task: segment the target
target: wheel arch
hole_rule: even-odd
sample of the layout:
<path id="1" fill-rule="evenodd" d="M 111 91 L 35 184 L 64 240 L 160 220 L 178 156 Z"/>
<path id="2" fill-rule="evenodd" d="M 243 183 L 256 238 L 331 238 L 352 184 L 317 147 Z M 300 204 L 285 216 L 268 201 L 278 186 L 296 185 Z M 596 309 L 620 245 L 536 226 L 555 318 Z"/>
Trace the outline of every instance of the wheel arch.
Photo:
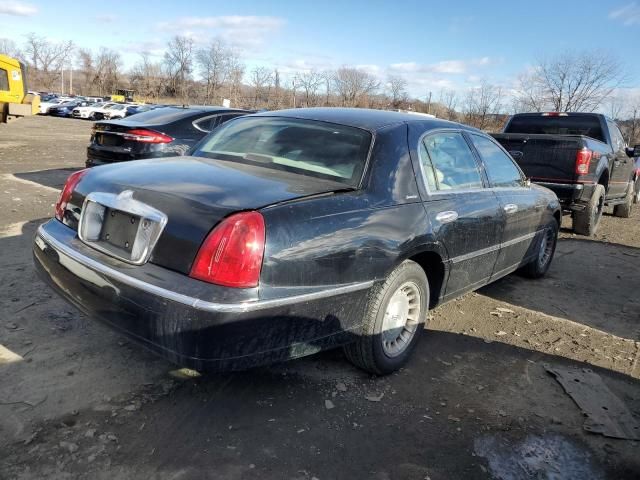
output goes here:
<path id="1" fill-rule="evenodd" d="M 446 252 L 442 246 L 438 244 L 429 244 L 416 248 L 409 252 L 401 258 L 399 263 L 405 260 L 410 260 L 415 262 L 422 268 L 426 275 L 429 283 L 429 308 L 431 309 L 437 306 L 443 293 L 448 273 L 447 256 Z"/>

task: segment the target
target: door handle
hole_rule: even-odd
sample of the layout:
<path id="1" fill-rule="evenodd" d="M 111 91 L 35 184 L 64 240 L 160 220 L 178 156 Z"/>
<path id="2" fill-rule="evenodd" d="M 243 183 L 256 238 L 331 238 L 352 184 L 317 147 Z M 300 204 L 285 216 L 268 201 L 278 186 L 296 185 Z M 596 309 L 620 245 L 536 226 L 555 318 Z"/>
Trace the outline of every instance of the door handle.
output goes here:
<path id="1" fill-rule="evenodd" d="M 441 223 L 450 223 L 455 221 L 458 217 L 458 213 L 455 211 L 443 211 L 445 212 L 441 212 L 436 215 L 436 220 L 437 220 Z"/>
<path id="2" fill-rule="evenodd" d="M 512 214 L 517 212 L 518 210 L 518 206 L 514 204 L 508 204 L 503 207 L 504 211 L 508 214 Z"/>

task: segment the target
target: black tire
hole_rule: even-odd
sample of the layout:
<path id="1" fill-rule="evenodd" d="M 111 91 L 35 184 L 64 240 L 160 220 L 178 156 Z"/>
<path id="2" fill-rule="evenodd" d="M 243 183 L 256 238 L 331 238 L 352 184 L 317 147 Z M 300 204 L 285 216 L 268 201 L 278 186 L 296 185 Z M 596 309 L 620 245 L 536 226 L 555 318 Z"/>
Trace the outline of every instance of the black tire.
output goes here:
<path id="1" fill-rule="evenodd" d="M 628 187 L 627 193 L 625 197 L 624 203 L 614 206 L 613 213 L 614 216 L 622 218 L 630 218 L 632 209 L 634 202 L 634 184 L 630 183 Z"/>
<path id="2" fill-rule="evenodd" d="M 535 259 L 523 266 L 520 270 L 523 275 L 530 278 L 539 278 L 544 276 L 547 272 L 549 268 L 555 252 L 558 236 L 559 226 L 555 218 L 545 228 L 538 242 Z"/>
<path id="3" fill-rule="evenodd" d="M 573 217 L 573 228 L 576 233 L 587 236 L 592 236 L 597 230 L 602 214 L 604 206 L 605 194 L 605 190 L 603 185 L 596 185 L 594 191 L 587 207 L 581 211 L 574 212 Z"/>
<path id="4" fill-rule="evenodd" d="M 429 286 L 425 272 L 418 264 L 410 260 L 406 260 L 393 270 L 384 283 L 373 287 L 365 315 L 364 322 L 360 336 L 357 341 L 344 347 L 345 354 L 349 361 L 358 367 L 368 372 L 379 375 L 389 374 L 399 369 L 405 365 L 418 342 L 423 332 L 429 304 Z M 407 333 L 408 339 L 396 342 L 387 340 L 395 335 L 396 329 L 383 331 L 384 318 L 389 319 L 387 310 L 394 295 L 403 295 L 403 288 L 410 288 L 412 292 L 415 287 L 419 295 L 414 308 L 410 308 L 407 312 L 414 310 L 415 319 L 411 325 L 411 336 Z M 397 341 L 409 330 L 406 326 L 397 330 L 402 332 L 397 336 Z M 391 353 L 394 344 L 402 350 Z"/>

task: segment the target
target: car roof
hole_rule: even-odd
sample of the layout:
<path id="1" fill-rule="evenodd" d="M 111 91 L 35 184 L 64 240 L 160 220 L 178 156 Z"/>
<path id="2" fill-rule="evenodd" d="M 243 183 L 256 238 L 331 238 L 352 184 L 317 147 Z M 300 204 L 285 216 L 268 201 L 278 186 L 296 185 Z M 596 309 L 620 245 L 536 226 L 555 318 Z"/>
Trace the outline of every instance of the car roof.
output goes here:
<path id="1" fill-rule="evenodd" d="M 426 129 L 447 128 L 461 128 L 473 131 L 480 131 L 472 127 L 441 119 L 410 113 L 358 108 L 317 107 L 319 108 L 306 108 L 269 111 L 257 113 L 251 116 L 275 116 L 322 121 L 374 131 L 378 130 L 384 127 L 405 123 L 418 123 Z"/>

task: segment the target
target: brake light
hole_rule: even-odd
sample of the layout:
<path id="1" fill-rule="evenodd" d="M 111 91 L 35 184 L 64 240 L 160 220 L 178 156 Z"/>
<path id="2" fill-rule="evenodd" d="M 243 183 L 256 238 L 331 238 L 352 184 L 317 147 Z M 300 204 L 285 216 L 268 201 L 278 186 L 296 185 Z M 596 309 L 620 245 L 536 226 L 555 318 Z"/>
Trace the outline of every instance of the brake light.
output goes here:
<path id="1" fill-rule="evenodd" d="M 226 286 L 240 288 L 249 288 L 258 286 L 265 245 L 265 226 L 263 217 L 259 212 L 252 211 L 235 214 L 225 219 L 211 231 L 200 248 L 190 272 L 191 277 L 211 283 Z"/>
<path id="2" fill-rule="evenodd" d="M 576 155 L 575 170 L 576 175 L 584 175 L 588 173 L 593 154 L 591 150 L 585 148 L 578 151 Z"/>
<path id="3" fill-rule="evenodd" d="M 88 169 L 84 169 L 73 173 L 68 177 L 62 190 L 58 200 L 55 205 L 55 218 L 61 221 L 63 220 L 65 210 L 72 195 L 77 185 L 85 174 L 88 172 Z"/>
<path id="4" fill-rule="evenodd" d="M 133 129 L 124 133 L 123 136 L 126 140 L 136 141 L 136 142 L 157 144 L 168 143 L 172 142 L 174 139 L 169 136 L 157 131 L 145 129 Z"/>
<path id="5" fill-rule="evenodd" d="M 549 117 L 553 117 L 568 116 L 568 114 L 564 112 L 546 112 L 542 113 L 542 116 Z"/>

